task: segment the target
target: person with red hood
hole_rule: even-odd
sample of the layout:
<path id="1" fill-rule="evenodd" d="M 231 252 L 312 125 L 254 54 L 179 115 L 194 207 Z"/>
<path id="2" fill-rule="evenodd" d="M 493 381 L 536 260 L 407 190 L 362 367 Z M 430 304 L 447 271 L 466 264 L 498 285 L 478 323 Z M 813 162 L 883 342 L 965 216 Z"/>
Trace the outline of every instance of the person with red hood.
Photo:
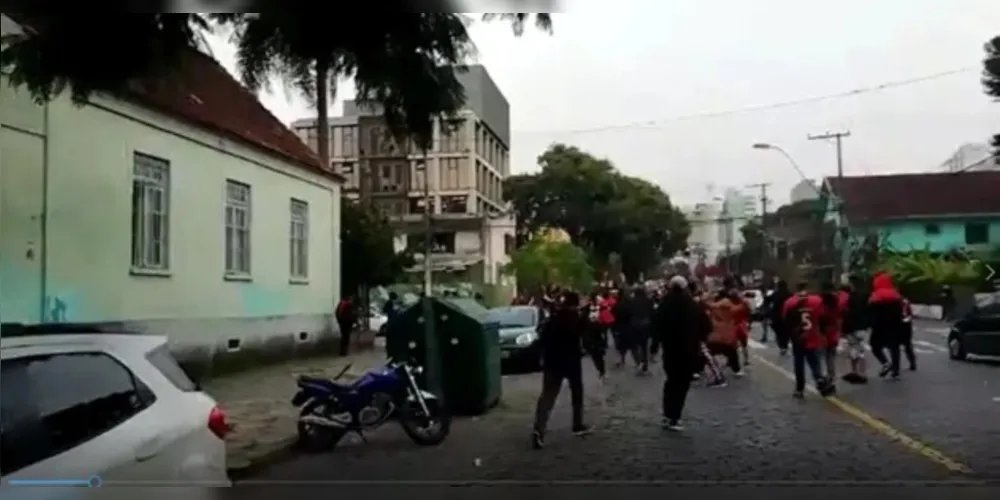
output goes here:
<path id="1" fill-rule="evenodd" d="M 782 319 L 789 333 L 792 348 L 795 383 L 794 397 L 804 398 L 805 380 L 805 369 L 807 364 L 813 377 L 817 389 L 824 397 L 832 395 L 836 389 L 832 381 L 828 379 L 822 371 L 820 356 L 825 346 L 825 339 L 821 325 L 826 313 L 823 300 L 819 295 L 809 293 L 807 283 L 799 283 L 797 287 L 797 293 L 786 300 L 782 307 Z"/>
<path id="2" fill-rule="evenodd" d="M 905 333 L 904 313 L 905 313 L 904 299 L 895 287 L 889 274 L 885 273 L 877 273 L 873 279 L 873 288 L 868 301 L 869 324 L 872 331 L 869 340 L 872 354 L 882 366 L 879 375 L 883 377 L 890 376 L 894 379 L 898 379 L 900 375 L 900 349 Z"/>

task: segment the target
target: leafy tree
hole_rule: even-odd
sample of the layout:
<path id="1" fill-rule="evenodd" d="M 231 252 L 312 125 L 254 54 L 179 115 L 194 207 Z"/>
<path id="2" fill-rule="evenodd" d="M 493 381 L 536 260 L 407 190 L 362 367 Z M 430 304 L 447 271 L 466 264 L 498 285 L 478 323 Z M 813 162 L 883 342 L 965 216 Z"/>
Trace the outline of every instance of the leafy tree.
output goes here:
<path id="1" fill-rule="evenodd" d="M 984 62 L 984 68 L 982 80 L 986 94 L 994 98 L 994 100 L 1000 101 L 1000 35 L 987 42 L 984 46 L 985 55 Z M 1000 133 L 992 137 L 992 146 L 1000 153 Z"/>
<path id="2" fill-rule="evenodd" d="M 396 253 L 393 244 L 394 233 L 385 217 L 377 211 L 363 207 L 357 203 L 344 200 L 342 204 L 341 267 L 341 291 L 345 296 L 355 293 L 361 288 L 395 283 L 403 274 L 405 269 L 415 264 L 412 257 L 409 253 Z"/>
<path id="3" fill-rule="evenodd" d="M 569 242 L 542 238 L 535 238 L 515 251 L 505 269 L 506 273 L 514 275 L 522 289 L 537 290 L 546 285 L 557 285 L 571 287 L 577 290 L 589 290 L 594 281 L 593 269 L 589 265 L 585 251 Z"/>
<path id="4" fill-rule="evenodd" d="M 497 19 L 505 20 L 510 22 L 515 36 L 521 36 L 527 23 L 532 15 L 531 13 L 508 13 L 504 14 L 496 13 L 488 13 L 483 15 L 483 21 L 491 21 Z M 550 33 L 552 32 L 552 22 L 551 15 L 547 13 L 534 13 L 534 19 L 536 27 L 541 30 Z"/>
<path id="5" fill-rule="evenodd" d="M 256 2 L 250 14 L 137 14 L 123 7 L 120 12 L 68 15 L 57 9 L 38 9 L 30 15 L 13 14 L 14 19 L 28 25 L 26 33 L 4 36 L 0 64 L 14 86 L 25 86 L 37 101 L 46 102 L 68 89 L 75 100 L 82 103 L 93 93 L 123 94 L 135 77 L 165 77 L 179 64 L 184 51 L 203 46 L 202 35 L 216 26 L 234 27 L 242 76 L 251 89 L 257 90 L 276 75 L 314 101 L 322 122 L 338 76 L 354 78 L 361 104 L 376 104 L 384 113 L 390 129 L 397 137 L 411 137 L 420 147 L 430 145 L 433 116 L 453 114 L 464 104 L 464 92 L 455 75 L 453 66 L 462 64 L 475 49 L 467 33 L 468 18 L 449 9 L 414 9 L 413 2 L 396 0 L 395 8 L 360 12 L 331 28 L 327 10 L 318 9 L 321 4 L 295 6 Z M 485 15 L 484 19 L 502 19 L 511 23 L 516 34 L 521 33 L 528 14 Z M 535 14 L 536 24 L 551 30 L 549 14 Z M 326 161 L 328 142 L 319 138 L 321 160 Z M 328 133 L 327 127 L 319 127 L 320 134 Z M 439 12 L 416 12 L 412 10 L 434 10 Z"/>
<path id="6" fill-rule="evenodd" d="M 505 184 L 505 196 L 512 204 L 517 216 L 519 241 L 524 242 L 541 227 L 557 227 L 566 231 L 574 243 L 583 247 L 591 256 L 595 265 L 607 269 L 618 254 L 622 271 L 630 278 L 657 268 L 662 259 L 685 247 L 690 228 L 682 214 L 671 204 L 668 196 L 657 186 L 645 180 L 620 174 L 608 160 L 597 158 L 575 147 L 558 144 L 552 146 L 537 159 L 542 169 L 539 173 L 513 176 Z"/>

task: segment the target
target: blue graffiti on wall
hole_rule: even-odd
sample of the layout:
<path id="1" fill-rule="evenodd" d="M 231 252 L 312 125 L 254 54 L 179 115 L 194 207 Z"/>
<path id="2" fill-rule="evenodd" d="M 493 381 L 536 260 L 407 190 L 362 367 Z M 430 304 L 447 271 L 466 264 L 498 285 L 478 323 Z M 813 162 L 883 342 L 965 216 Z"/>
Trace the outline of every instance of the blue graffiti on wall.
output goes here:
<path id="1" fill-rule="evenodd" d="M 45 321 L 55 323 L 66 322 L 68 317 L 68 306 L 66 302 L 58 296 L 54 297 L 51 296 L 46 298 L 45 315 L 46 313 Z"/>

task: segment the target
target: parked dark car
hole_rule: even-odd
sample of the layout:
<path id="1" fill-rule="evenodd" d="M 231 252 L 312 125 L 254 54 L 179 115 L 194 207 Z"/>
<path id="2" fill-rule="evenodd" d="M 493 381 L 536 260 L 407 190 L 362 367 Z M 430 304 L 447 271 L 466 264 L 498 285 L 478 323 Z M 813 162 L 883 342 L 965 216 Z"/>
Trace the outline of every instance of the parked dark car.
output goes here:
<path id="1" fill-rule="evenodd" d="M 499 338 L 501 350 L 501 368 L 503 372 L 532 372 L 541 370 L 541 349 L 538 332 L 542 316 L 538 308 L 534 306 L 508 306 L 489 309 L 486 321 L 499 323 Z"/>
<path id="2" fill-rule="evenodd" d="M 972 357 L 1000 358 L 1000 297 L 995 295 L 991 299 L 978 304 L 953 324 L 948 340 L 949 355 L 953 360 L 965 360 Z"/>

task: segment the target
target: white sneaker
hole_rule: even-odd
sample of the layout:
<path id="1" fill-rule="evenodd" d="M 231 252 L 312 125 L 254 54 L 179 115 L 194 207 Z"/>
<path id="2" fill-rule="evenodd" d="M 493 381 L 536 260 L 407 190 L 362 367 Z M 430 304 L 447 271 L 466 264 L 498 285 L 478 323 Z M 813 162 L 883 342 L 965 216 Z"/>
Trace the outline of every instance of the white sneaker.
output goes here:
<path id="1" fill-rule="evenodd" d="M 745 372 L 741 370 L 739 371 L 734 372 L 734 376 L 737 377 L 743 377 L 745 374 Z"/>

